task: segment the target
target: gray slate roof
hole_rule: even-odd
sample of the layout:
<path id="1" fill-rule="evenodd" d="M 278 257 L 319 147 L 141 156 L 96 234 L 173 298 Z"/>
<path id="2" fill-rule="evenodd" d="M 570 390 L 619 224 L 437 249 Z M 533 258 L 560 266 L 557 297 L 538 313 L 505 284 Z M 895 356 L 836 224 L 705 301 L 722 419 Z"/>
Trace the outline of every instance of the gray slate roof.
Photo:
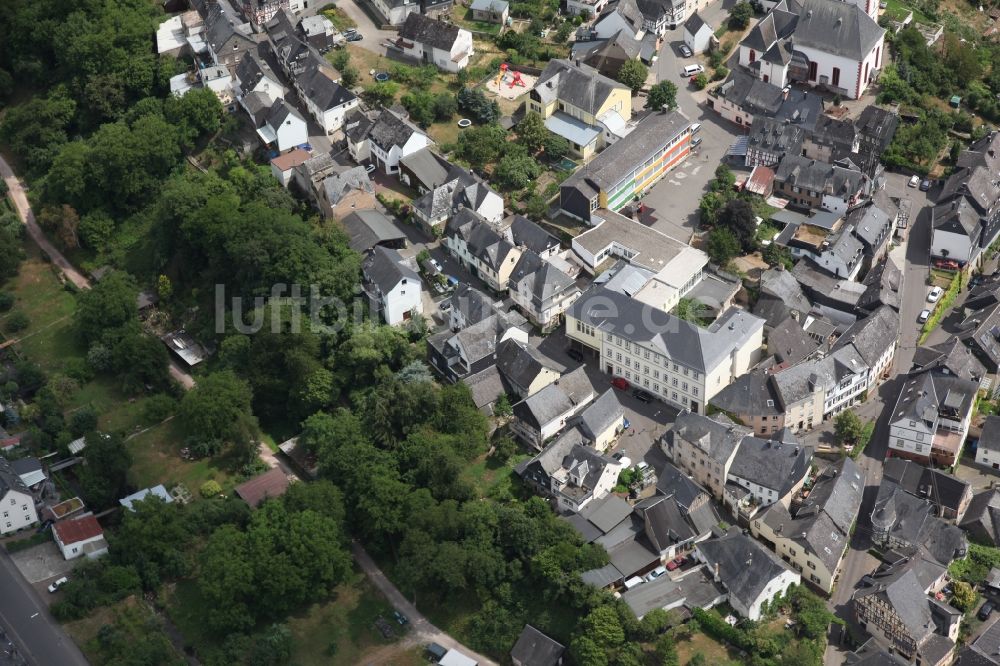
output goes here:
<path id="1" fill-rule="evenodd" d="M 525 291 L 531 295 L 532 302 L 539 308 L 557 296 L 562 294 L 568 290 L 576 290 L 576 283 L 572 278 L 554 265 L 544 260 L 531 250 L 526 250 L 521 255 L 510 276 L 512 290 L 516 284 L 518 291 Z"/>
<path id="2" fill-rule="evenodd" d="M 710 404 L 731 414 L 748 414 L 764 416 L 783 414 L 783 410 L 780 401 L 780 397 L 770 381 L 770 376 L 763 372 L 755 371 L 744 374 L 731 384 L 725 387 L 709 400 Z"/>
<path id="3" fill-rule="evenodd" d="M 513 406 L 514 415 L 538 429 L 570 410 L 575 406 L 591 399 L 596 391 L 586 374 L 586 366 L 582 366 L 562 376 L 558 383 L 551 384 Z"/>
<path id="4" fill-rule="evenodd" d="M 786 182 L 810 190 L 840 197 L 846 199 L 862 190 L 866 177 L 859 171 L 849 169 L 789 153 L 782 160 L 775 173 L 775 182 Z"/>
<path id="5" fill-rule="evenodd" d="M 20 477 L 9 461 L 0 457 L 0 499 L 4 498 L 10 490 L 30 494 L 30 491 L 20 478 Z"/>
<path id="6" fill-rule="evenodd" d="M 974 495 L 959 525 L 970 532 L 976 539 L 996 545 L 1000 542 L 1000 490 L 994 488 L 985 490 Z"/>
<path id="7" fill-rule="evenodd" d="M 882 306 L 867 317 L 858 321 L 853 325 L 839 338 L 834 346 L 834 350 L 849 345 L 853 346 L 869 366 L 874 367 L 879 358 L 894 345 L 899 335 L 899 317 L 897 312 L 888 306 Z"/>
<path id="8" fill-rule="evenodd" d="M 986 368 L 970 349 L 963 344 L 961 340 L 953 337 L 946 341 L 930 347 L 918 347 L 915 351 L 913 359 L 914 370 L 921 371 L 932 371 L 949 373 L 967 380 L 980 381 L 987 373 Z"/>
<path id="9" fill-rule="evenodd" d="M 458 37 L 460 28 L 453 24 L 431 18 L 415 12 L 409 14 L 399 32 L 399 36 L 405 40 L 430 46 L 450 52 Z"/>
<path id="10" fill-rule="evenodd" d="M 787 571 L 787 567 L 768 549 L 752 538 L 738 531 L 734 531 L 722 537 L 700 543 L 697 547 L 712 571 L 717 564 L 720 578 L 728 590 L 731 596 L 743 602 L 745 606 L 750 606 L 773 580 Z"/>
<path id="11" fill-rule="evenodd" d="M 538 97 L 546 104 L 553 100 L 559 100 L 592 114 L 601 107 L 614 90 L 627 90 L 627 86 L 602 75 L 598 71 L 587 65 L 577 65 L 565 59 L 555 59 L 550 61 L 539 77 L 531 94 Z"/>
<path id="12" fill-rule="evenodd" d="M 400 254 L 395 250 L 376 245 L 369 257 L 364 261 L 363 270 L 368 279 L 378 286 L 383 294 L 390 292 L 402 279 L 412 280 L 415 284 L 420 285 L 419 275 L 405 264 Z"/>
<path id="13" fill-rule="evenodd" d="M 600 285 L 594 285 L 568 308 L 568 314 L 605 332 L 610 332 L 636 342 L 650 344 L 675 361 L 680 362 L 700 372 L 710 371 L 727 358 L 733 350 L 742 346 L 746 340 L 763 329 L 764 320 L 737 308 L 730 308 L 706 329 L 662 311 L 654 309 L 638 301 Z"/>
<path id="14" fill-rule="evenodd" d="M 774 489 L 779 498 L 785 496 L 795 484 L 802 480 L 807 473 L 812 460 L 812 448 L 787 444 L 751 436 L 742 439 L 732 463 L 731 473 L 765 488 Z"/>
<path id="15" fill-rule="evenodd" d="M 530 625 L 526 625 L 510 653 L 511 658 L 526 666 L 555 666 L 559 663 L 565 647 Z"/>
<path id="16" fill-rule="evenodd" d="M 681 437 L 686 441 L 693 443 L 714 460 L 720 462 L 727 460 L 737 448 L 741 439 L 752 432 L 750 429 L 736 424 L 722 414 L 706 416 L 685 411 L 677 415 L 671 434 L 674 438 Z"/>
<path id="17" fill-rule="evenodd" d="M 496 354 L 497 366 L 501 373 L 515 386 L 526 389 L 545 368 L 555 371 L 547 362 L 545 358 L 536 353 L 534 349 L 514 339 L 509 339 L 500 343 L 497 347 Z"/>
<path id="18" fill-rule="evenodd" d="M 668 461 L 662 468 L 658 470 L 657 492 L 667 497 L 673 497 L 684 511 L 689 511 L 692 504 L 702 495 L 708 495 L 707 491 L 696 483 L 678 468 Z"/>
<path id="19" fill-rule="evenodd" d="M 589 405 L 580 413 L 577 425 L 588 439 L 595 441 L 598 436 L 617 423 L 621 423 L 624 416 L 624 409 L 619 401 L 615 390 L 609 388 Z"/>
<path id="20" fill-rule="evenodd" d="M 354 191 L 362 191 L 374 194 L 375 188 L 364 167 L 356 166 L 340 173 L 325 178 L 322 184 L 327 200 L 331 206 L 336 206 L 343 197 Z M 400 234 L 395 232 L 397 239 Z"/>
<path id="21" fill-rule="evenodd" d="M 768 353 L 772 354 L 779 362 L 791 364 L 797 363 L 813 355 L 822 344 L 807 333 L 802 326 L 799 321 L 789 316 L 774 327 L 767 337 Z"/>
<path id="22" fill-rule="evenodd" d="M 357 210 L 346 216 L 341 222 L 349 237 L 349 247 L 358 252 L 364 252 L 381 243 L 394 241 L 405 240 L 406 236 L 385 214 L 377 210 Z"/>
<path id="23" fill-rule="evenodd" d="M 538 254 L 542 254 L 554 248 L 559 249 L 560 243 L 558 239 L 546 231 L 537 223 L 521 215 L 517 214 L 510 218 L 510 224 L 507 230 L 507 234 L 514 245 L 528 249 Z"/>
<path id="24" fill-rule="evenodd" d="M 385 108 L 367 133 L 374 143 L 387 152 L 395 145 L 402 147 L 414 133 L 419 133 L 418 129 L 392 111 Z M 411 18 L 417 14 L 410 14 Z"/>

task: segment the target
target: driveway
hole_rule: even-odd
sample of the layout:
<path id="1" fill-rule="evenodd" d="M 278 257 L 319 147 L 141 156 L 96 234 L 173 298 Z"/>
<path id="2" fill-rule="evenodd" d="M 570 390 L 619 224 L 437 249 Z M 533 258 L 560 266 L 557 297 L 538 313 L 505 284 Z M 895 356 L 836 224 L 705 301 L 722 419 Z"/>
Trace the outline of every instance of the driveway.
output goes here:
<path id="1" fill-rule="evenodd" d="M 354 44 L 379 55 L 385 56 L 387 51 L 383 44 L 385 40 L 394 41 L 398 36 L 397 32 L 390 30 L 381 30 L 367 13 L 357 4 L 356 0 L 344 0 L 336 4 L 356 25 L 357 32 L 364 38 Z"/>
<path id="2" fill-rule="evenodd" d="M 13 553 L 10 558 L 21 574 L 30 583 L 37 583 L 66 574 L 75 567 L 76 561 L 66 561 L 54 542 L 50 541 L 21 551 Z"/>
<path id="3" fill-rule="evenodd" d="M 482 666 L 498 666 L 495 662 L 482 655 L 476 653 L 436 627 L 424 616 L 416 608 L 394 585 L 378 567 L 360 544 L 352 542 L 352 551 L 356 561 L 369 579 L 382 593 L 393 607 L 409 619 L 412 630 L 406 640 L 414 644 L 435 642 L 448 649 L 455 649 L 474 659 Z"/>

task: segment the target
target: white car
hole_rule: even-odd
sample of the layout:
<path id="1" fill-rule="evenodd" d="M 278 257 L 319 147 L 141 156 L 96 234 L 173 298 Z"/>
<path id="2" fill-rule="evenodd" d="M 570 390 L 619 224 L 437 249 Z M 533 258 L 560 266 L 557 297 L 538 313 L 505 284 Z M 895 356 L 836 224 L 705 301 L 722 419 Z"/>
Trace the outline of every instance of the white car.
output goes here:
<path id="1" fill-rule="evenodd" d="M 651 582 L 654 580 L 667 573 L 667 570 L 665 566 L 660 566 L 655 569 L 647 574 L 645 577 L 646 582 Z"/>
<path id="2" fill-rule="evenodd" d="M 702 125 L 701 123 L 695 123 L 691 125 L 690 129 L 690 133 L 693 134 L 697 133 L 700 129 L 701 129 Z"/>
<path id="3" fill-rule="evenodd" d="M 927 301 L 931 303 L 936 303 L 940 298 L 943 294 L 943 290 L 941 287 L 935 286 L 929 293 L 927 297 Z"/>
<path id="4" fill-rule="evenodd" d="M 439 272 L 443 272 L 443 270 L 442 266 L 438 260 L 434 258 L 430 258 L 430 262 Z"/>
<path id="5" fill-rule="evenodd" d="M 918 187 L 920 183 L 920 179 L 918 175 L 913 175 L 908 182 L 908 187 L 914 188 Z"/>
<path id="6" fill-rule="evenodd" d="M 51 584 L 47 588 L 50 593 L 54 593 L 60 588 L 68 582 L 68 578 L 64 576 L 55 581 Z"/>
<path id="7" fill-rule="evenodd" d="M 923 309 L 918 317 L 918 323 L 925 323 L 929 319 L 931 312 L 929 309 Z"/>

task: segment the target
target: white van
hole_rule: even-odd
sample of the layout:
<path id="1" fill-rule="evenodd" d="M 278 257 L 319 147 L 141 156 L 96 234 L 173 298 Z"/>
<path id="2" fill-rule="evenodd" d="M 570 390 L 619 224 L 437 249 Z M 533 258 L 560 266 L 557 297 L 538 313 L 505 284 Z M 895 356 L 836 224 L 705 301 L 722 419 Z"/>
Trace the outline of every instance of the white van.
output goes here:
<path id="1" fill-rule="evenodd" d="M 644 582 L 642 578 L 638 576 L 635 576 L 625 581 L 624 585 L 626 590 L 630 590 Z"/>
<path id="2" fill-rule="evenodd" d="M 699 64 L 686 65 L 682 71 L 682 75 L 685 77 L 690 77 L 698 74 L 703 72 L 704 70 L 703 66 Z"/>

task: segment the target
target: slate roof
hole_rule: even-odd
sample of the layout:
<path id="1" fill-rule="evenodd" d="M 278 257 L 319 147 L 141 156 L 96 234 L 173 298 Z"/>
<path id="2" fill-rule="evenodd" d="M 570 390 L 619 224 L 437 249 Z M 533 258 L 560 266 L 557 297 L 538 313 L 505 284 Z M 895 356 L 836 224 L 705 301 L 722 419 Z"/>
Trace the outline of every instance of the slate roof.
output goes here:
<path id="1" fill-rule="evenodd" d="M 600 568 L 586 571 L 581 573 L 580 577 L 583 582 L 598 588 L 603 588 L 622 579 L 624 575 L 612 564 L 610 563 Z"/>
<path id="2" fill-rule="evenodd" d="M 508 388 L 496 365 L 491 365 L 477 373 L 463 378 L 462 382 L 470 391 L 474 403 L 479 410 L 483 410 L 492 415 L 491 405 L 498 399 L 500 395 L 508 392 Z"/>
<path id="3" fill-rule="evenodd" d="M 821 96 L 797 89 L 792 89 L 787 92 L 775 85 L 752 76 L 741 70 L 733 70 L 723 84 L 716 89 L 719 96 L 758 118 L 770 118 L 782 122 L 786 120 L 808 130 L 812 129 L 818 120 L 822 118 L 822 101 Z"/>
<path id="4" fill-rule="evenodd" d="M 858 307 L 867 310 L 873 310 L 883 305 L 887 305 L 899 311 L 901 303 L 901 297 L 900 290 L 902 282 L 902 274 L 891 258 L 887 257 L 882 261 L 875 264 L 869 269 L 862 283 L 867 288 L 858 302 Z"/>
<path id="5" fill-rule="evenodd" d="M 876 583 L 872 586 L 859 589 L 854 595 L 855 603 L 871 595 L 878 595 L 894 609 L 897 616 L 909 635 L 915 638 L 918 643 L 934 631 L 935 626 L 924 587 L 918 579 L 912 567 L 901 566 L 891 572 L 875 578 Z"/>
<path id="6" fill-rule="evenodd" d="M 813 355 L 822 346 L 815 338 L 807 334 L 799 321 L 789 316 L 774 327 L 767 337 L 767 343 L 768 353 L 772 354 L 779 362 L 791 364 L 797 363 Z"/>
<path id="7" fill-rule="evenodd" d="M 610 532 L 630 516 L 633 510 L 632 505 L 617 495 L 610 494 L 586 505 L 579 513 L 583 517 L 600 531 L 602 535 Z"/>
<path id="8" fill-rule="evenodd" d="M 883 477 L 898 483 L 904 490 L 916 496 L 927 498 L 936 505 L 957 513 L 968 493 L 970 485 L 966 482 L 943 471 L 923 466 L 915 462 L 897 458 L 886 459 L 883 469 Z"/>
<path id="9" fill-rule="evenodd" d="M 570 290 L 578 291 L 575 281 L 568 275 L 554 265 L 541 259 L 536 253 L 530 250 L 526 250 L 521 255 L 510 276 L 511 285 L 517 285 L 518 292 L 530 294 L 532 303 L 539 309 L 556 297 Z"/>
<path id="10" fill-rule="evenodd" d="M 382 243 L 405 240 L 406 236 L 385 214 L 377 210 L 357 210 L 344 217 L 341 221 L 349 237 L 349 247 L 358 252 L 364 252 Z"/>
<path id="11" fill-rule="evenodd" d="M 983 311 L 973 313 L 962 322 L 961 327 L 966 330 L 959 335 L 962 341 L 971 348 L 980 358 L 988 370 L 995 372 L 1000 365 L 1000 303 Z"/>
<path id="12" fill-rule="evenodd" d="M 859 171 L 848 169 L 789 153 L 782 160 L 776 169 L 775 182 L 786 182 L 802 188 L 846 199 L 856 194 L 863 189 L 866 177 Z"/>
<path id="13" fill-rule="evenodd" d="M 765 117 L 754 121 L 748 136 L 748 148 L 775 154 L 786 158 L 799 156 L 806 136 L 805 130 L 797 125 L 784 123 L 774 119 Z M 775 180 L 780 182 L 784 180 L 780 166 L 776 173 Z"/>
<path id="14" fill-rule="evenodd" d="M 3 458 L 0 458 L 0 499 L 4 498 L 8 492 L 12 490 L 30 495 L 30 491 L 24 483 L 10 462 Z"/>
<path id="15" fill-rule="evenodd" d="M 304 71 L 296 77 L 300 87 L 306 97 L 310 100 L 320 109 L 324 111 L 334 109 L 357 99 L 356 95 L 335 80 L 339 78 L 331 68 L 315 63 L 306 66 Z"/>
<path id="16" fill-rule="evenodd" d="M 867 251 L 871 254 L 877 253 L 891 238 L 890 230 L 892 226 L 892 221 L 888 214 L 876 205 L 872 204 L 858 208 L 850 212 L 847 218 L 847 223 L 854 227 L 854 233 L 865 245 Z"/>
<path id="17" fill-rule="evenodd" d="M 960 197 L 970 201 L 980 215 L 989 211 L 995 211 L 997 203 L 1000 198 L 1000 184 L 997 183 L 996 174 L 1000 172 L 1000 133 L 994 132 L 973 144 L 959 156 L 958 167 L 943 185 L 938 201 L 945 201 L 954 197 Z"/>
<path id="18" fill-rule="evenodd" d="M 368 132 L 368 136 L 374 143 L 387 152 L 394 146 L 404 146 L 414 133 L 420 133 L 418 129 L 392 111 L 384 108 Z M 419 15 L 410 13 L 410 17 Z"/>
<path id="19" fill-rule="evenodd" d="M 442 50 L 450 52 L 458 37 L 461 29 L 456 25 L 431 18 L 415 12 L 408 15 L 399 32 L 400 38 L 411 42 L 423 44 Z"/>
<path id="20" fill-rule="evenodd" d="M 984 490 L 974 495 L 959 525 L 977 539 L 995 545 L 1000 543 L 1000 490 L 995 488 Z"/>
<path id="21" fill-rule="evenodd" d="M 727 461 L 739 445 L 740 440 L 751 433 L 751 429 L 736 424 L 722 414 L 706 416 L 685 411 L 676 416 L 673 428 L 670 432 L 673 437 L 681 437 L 686 441 L 693 443 L 715 461 L 722 462 Z"/>
<path id="22" fill-rule="evenodd" d="M 769 375 L 763 372 L 754 371 L 745 374 L 736 379 L 733 383 L 725 387 L 709 400 L 710 404 L 729 413 L 738 415 L 747 414 L 758 416 L 768 416 L 782 414 L 783 410 L 781 406 L 780 397 L 771 382 Z"/>
<path id="23" fill-rule="evenodd" d="M 513 406 L 514 415 L 538 429 L 574 408 L 575 406 L 588 401 L 594 396 L 595 390 L 585 371 L 585 366 L 581 366 L 562 376 L 558 383 L 551 384 Z"/>
<path id="24" fill-rule="evenodd" d="M 779 499 L 790 492 L 793 486 L 804 478 L 812 461 L 812 447 L 795 446 L 757 437 L 749 436 L 741 440 L 732 464 L 731 473 L 747 481 L 769 489 L 774 489 Z"/>
<path id="25" fill-rule="evenodd" d="M 580 413 L 577 425 L 588 439 L 595 442 L 597 437 L 613 426 L 622 423 L 624 416 L 624 409 L 619 401 L 615 390 L 609 388 L 591 403 Z"/>
<path id="26" fill-rule="evenodd" d="M 867 317 L 859 320 L 844 332 L 834 345 L 834 350 L 849 345 L 853 346 L 870 367 L 874 367 L 877 361 L 895 344 L 899 334 L 899 317 L 897 312 L 888 306 L 883 306 Z"/>
<path id="27" fill-rule="evenodd" d="M 484 293 L 476 289 L 467 283 L 462 283 L 450 297 L 451 309 L 461 314 L 465 320 L 466 326 L 472 326 L 494 315 L 499 311 L 493 299 Z"/>
<path id="28" fill-rule="evenodd" d="M 235 72 L 236 76 L 240 83 L 241 88 L 245 91 L 251 90 L 259 83 L 262 78 L 266 77 L 280 86 L 281 79 L 277 76 L 266 60 L 256 53 L 251 51 L 246 54 L 237 65 Z"/>
<path id="29" fill-rule="evenodd" d="M 928 373 L 923 375 L 908 378 L 904 385 L 892 416 L 892 423 L 901 419 L 924 420 L 936 422 L 938 413 L 944 406 L 956 410 L 961 414 L 967 413 L 978 390 L 978 383 L 951 376 Z"/>
<path id="30" fill-rule="evenodd" d="M 801 7 L 794 29 L 794 42 L 796 46 L 804 46 L 813 48 L 829 54 L 862 61 L 879 43 L 885 32 L 862 8 L 852 3 L 845 3 L 838 0 L 801 0 Z"/>
<path id="31" fill-rule="evenodd" d="M 708 372 L 729 357 L 732 351 L 741 347 L 753 336 L 763 329 L 764 321 L 740 309 L 732 308 L 723 313 L 706 329 L 650 307 L 621 293 L 612 291 L 601 285 L 594 285 L 567 309 L 569 315 L 604 332 L 610 332 L 636 342 L 650 344 L 670 358 L 701 372 Z"/>
<path id="32" fill-rule="evenodd" d="M 388 294 L 402 279 L 408 279 L 419 285 L 420 278 L 416 272 L 404 263 L 402 256 L 396 250 L 380 246 L 375 246 L 371 255 L 363 262 L 363 271 L 367 278 L 379 288 L 383 294 Z"/>
<path id="33" fill-rule="evenodd" d="M 655 552 L 664 553 L 672 546 L 693 539 L 700 534 L 686 519 L 684 514 L 674 499 L 658 495 L 640 501 L 635 506 L 636 514 L 642 518 L 644 525 L 644 534 Z"/>
<path id="34" fill-rule="evenodd" d="M 702 495 L 708 495 L 707 491 L 686 475 L 678 468 L 668 461 L 662 468 L 657 471 L 658 478 L 656 488 L 661 495 L 674 498 L 683 510 L 689 511 L 693 503 Z"/>
<path id="35" fill-rule="evenodd" d="M 524 628 L 510 653 L 511 658 L 525 666 L 555 666 L 559 663 L 565 647 L 528 624 Z"/>
<path id="36" fill-rule="evenodd" d="M 767 326 L 772 327 L 776 326 L 793 312 L 800 314 L 808 313 L 812 306 L 803 292 L 800 284 L 790 272 L 784 270 L 768 269 L 761 273 L 760 282 L 760 297 L 754 309 L 754 313 L 766 320 Z"/>
<path id="37" fill-rule="evenodd" d="M 981 434 L 978 443 L 978 448 L 990 451 L 1000 451 L 1000 416 L 990 415 L 986 417 L 982 427 Z"/>
<path id="38" fill-rule="evenodd" d="M 695 35 L 700 31 L 702 27 L 710 27 L 700 16 L 696 10 L 695 12 L 691 14 L 683 24 L 684 29 L 690 34 Z"/>
<path id="39" fill-rule="evenodd" d="M 949 373 L 967 380 L 980 381 L 987 373 L 986 368 L 974 354 L 957 338 L 953 337 L 942 343 L 928 347 L 918 347 L 915 351 L 913 359 L 913 366 L 915 371 L 933 371 Z"/>
<path id="40" fill-rule="evenodd" d="M 515 214 L 510 220 L 510 224 L 507 228 L 507 233 L 514 246 L 523 247 L 536 253 L 541 254 L 560 247 L 560 243 L 558 239 L 546 231 L 537 223 L 519 214 Z"/>
<path id="41" fill-rule="evenodd" d="M 322 183 L 326 198 L 331 206 L 336 206 L 344 196 L 354 191 L 361 191 L 375 194 L 374 186 L 364 167 L 357 166 L 325 178 Z"/>
<path id="42" fill-rule="evenodd" d="M 400 158 L 400 164 L 418 176 L 427 187 L 434 188 L 444 184 L 448 179 L 448 175 L 452 165 L 432 151 L 428 146 Z"/>
<path id="43" fill-rule="evenodd" d="M 650 582 L 639 585 L 623 593 L 622 599 L 637 617 L 641 618 L 652 610 L 669 607 L 674 608 L 680 607 L 689 609 L 710 607 L 725 597 L 725 588 L 711 579 L 702 567 L 676 581 L 667 576 L 662 576 Z"/>
<path id="44" fill-rule="evenodd" d="M 536 353 L 534 349 L 514 339 L 508 339 L 498 345 L 496 351 L 496 364 L 501 373 L 513 384 L 525 390 L 545 368 L 556 372 L 547 362 L 545 358 Z"/>
<path id="45" fill-rule="evenodd" d="M 588 43 L 580 43 L 580 48 L 587 48 L 582 59 L 586 64 L 599 72 L 607 72 L 611 69 L 619 67 L 623 61 L 640 57 L 642 51 L 641 42 L 637 41 L 631 37 L 623 30 L 618 30 L 606 40 L 602 40 L 588 47 Z"/>
<path id="46" fill-rule="evenodd" d="M 587 65 L 577 65 L 565 59 L 552 59 L 538 78 L 531 94 L 538 97 L 547 104 L 555 99 L 579 108 L 593 116 L 615 90 L 628 90 L 627 86 L 602 75 L 595 69 Z"/>
<path id="47" fill-rule="evenodd" d="M 770 583 L 785 572 L 789 571 L 773 553 L 755 540 L 739 531 L 733 531 L 725 536 L 700 543 L 697 547 L 711 571 L 718 564 L 720 579 L 729 591 L 730 596 L 742 601 L 745 606 L 751 606 Z"/>

